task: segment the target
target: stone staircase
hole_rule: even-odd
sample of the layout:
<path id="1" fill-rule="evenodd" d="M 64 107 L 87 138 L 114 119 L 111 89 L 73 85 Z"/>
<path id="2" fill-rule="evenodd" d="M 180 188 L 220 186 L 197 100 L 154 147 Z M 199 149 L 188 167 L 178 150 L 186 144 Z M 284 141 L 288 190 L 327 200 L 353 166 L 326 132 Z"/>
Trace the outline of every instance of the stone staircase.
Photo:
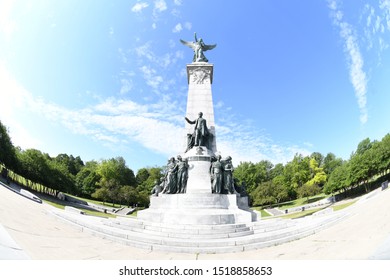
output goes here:
<path id="1" fill-rule="evenodd" d="M 83 231 L 89 232 L 97 236 L 127 245 L 143 249 L 183 253 L 224 253 L 246 251 L 280 244 L 302 238 L 315 233 L 343 219 L 347 214 L 342 211 L 319 216 L 311 216 L 295 220 L 278 218 L 248 223 L 209 225 L 181 225 L 165 224 L 143 221 L 133 218 L 120 217 L 107 219 L 73 213 L 56 209 L 52 211 L 56 216 L 77 226 Z"/>

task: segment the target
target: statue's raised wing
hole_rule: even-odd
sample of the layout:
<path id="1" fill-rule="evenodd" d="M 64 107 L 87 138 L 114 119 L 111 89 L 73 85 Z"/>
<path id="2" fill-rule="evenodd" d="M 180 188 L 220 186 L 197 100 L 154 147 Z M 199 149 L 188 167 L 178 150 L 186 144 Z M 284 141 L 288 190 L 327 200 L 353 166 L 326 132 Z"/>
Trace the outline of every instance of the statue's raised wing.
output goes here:
<path id="1" fill-rule="evenodd" d="M 182 44 L 187 46 L 193 49 L 194 51 L 195 49 L 195 44 L 192 42 L 188 42 L 181 39 L 180 40 L 180 41 Z"/>
<path id="2" fill-rule="evenodd" d="M 217 45 L 215 44 L 213 45 L 205 45 L 202 47 L 203 51 L 211 50 L 215 48 Z"/>

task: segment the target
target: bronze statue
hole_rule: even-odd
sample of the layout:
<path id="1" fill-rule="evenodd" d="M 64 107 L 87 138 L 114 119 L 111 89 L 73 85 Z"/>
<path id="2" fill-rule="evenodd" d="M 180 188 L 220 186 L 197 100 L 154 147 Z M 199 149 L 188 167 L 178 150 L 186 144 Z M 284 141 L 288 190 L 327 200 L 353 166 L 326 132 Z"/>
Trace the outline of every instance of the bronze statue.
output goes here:
<path id="1" fill-rule="evenodd" d="M 193 62 L 208 62 L 208 60 L 205 56 L 204 53 L 205 51 L 214 49 L 216 46 L 216 44 L 212 45 L 205 45 L 201 37 L 198 41 L 196 34 L 195 32 L 194 36 L 195 38 L 195 42 L 188 42 L 181 39 L 180 40 L 181 43 L 193 49 L 194 51 Z"/>
<path id="2" fill-rule="evenodd" d="M 216 159 L 211 163 L 210 172 L 211 170 L 212 189 L 212 193 L 221 194 L 223 193 L 223 167 L 221 161 L 221 157 L 219 154 Z"/>
<path id="3" fill-rule="evenodd" d="M 234 186 L 233 173 L 234 167 L 233 169 L 232 159 L 229 155 L 223 162 L 223 177 L 224 189 L 228 191 L 228 193 L 233 194 L 237 193 L 236 192 Z"/>
<path id="4" fill-rule="evenodd" d="M 188 178 L 188 163 L 186 158 L 185 157 L 184 161 L 180 155 L 177 158 L 177 168 L 178 166 L 177 175 L 177 193 L 186 193 L 187 182 Z"/>
<path id="5" fill-rule="evenodd" d="M 163 193 L 170 194 L 178 193 L 177 192 L 177 176 L 176 178 L 177 172 L 177 168 L 178 170 L 177 164 L 174 157 L 173 157 L 168 161 L 167 168 L 164 180 L 164 186 Z"/>
<path id="6" fill-rule="evenodd" d="M 189 135 L 188 143 L 187 147 L 186 152 L 195 146 L 207 146 L 207 142 L 209 134 L 209 132 L 207 126 L 206 121 L 203 117 L 203 113 L 199 112 L 198 116 L 199 116 L 197 120 L 192 121 L 185 117 L 185 120 L 190 124 L 195 124 L 194 131 L 194 133 Z"/>
<path id="7" fill-rule="evenodd" d="M 162 182 L 161 183 L 157 180 L 155 180 L 155 184 L 151 192 L 152 196 L 159 196 L 157 195 L 163 191 L 164 183 L 163 179 L 165 178 L 162 178 Z"/>

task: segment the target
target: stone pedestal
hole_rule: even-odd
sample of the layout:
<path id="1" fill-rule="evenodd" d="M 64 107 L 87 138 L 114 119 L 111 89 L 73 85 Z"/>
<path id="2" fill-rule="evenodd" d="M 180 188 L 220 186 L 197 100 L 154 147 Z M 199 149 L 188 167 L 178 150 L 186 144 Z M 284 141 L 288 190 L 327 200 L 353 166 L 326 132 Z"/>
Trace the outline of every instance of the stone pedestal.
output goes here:
<path id="1" fill-rule="evenodd" d="M 237 194 L 226 195 L 222 194 L 190 193 L 178 194 L 173 195 L 163 194 L 159 196 L 151 196 L 151 203 L 149 208 L 138 213 L 138 219 L 150 222 L 167 224 L 190 225 L 207 225 L 230 224 L 246 224 L 255 221 L 255 214 L 249 209 L 239 209 L 241 197 Z"/>
<path id="2" fill-rule="evenodd" d="M 194 147 L 186 153 L 182 155 L 182 159 L 187 159 L 189 167 L 188 170 L 187 193 L 211 193 L 211 183 L 210 168 L 211 158 L 214 154 L 209 150 L 205 147 Z"/>

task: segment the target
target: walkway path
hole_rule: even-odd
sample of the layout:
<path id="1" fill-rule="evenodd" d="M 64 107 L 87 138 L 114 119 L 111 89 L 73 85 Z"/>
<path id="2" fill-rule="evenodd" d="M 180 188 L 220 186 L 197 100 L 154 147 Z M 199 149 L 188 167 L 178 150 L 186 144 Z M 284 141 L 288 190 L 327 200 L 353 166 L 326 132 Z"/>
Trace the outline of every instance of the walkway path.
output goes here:
<path id="1" fill-rule="evenodd" d="M 76 228 L 54 217 L 50 212 L 51 206 L 44 203 L 40 204 L 25 198 L 0 186 L 0 240 L 0 259 L 22 258 L 41 259 L 58 259 L 62 260 L 75 259 L 128 259 L 149 260 L 153 259 L 166 260 L 174 260 L 245 259 L 266 259 L 270 260 L 285 259 L 326 259 L 330 260 L 351 259 L 390 259 L 390 191 L 384 191 L 360 200 L 346 209 L 351 215 L 335 225 L 316 234 L 303 239 L 280 245 L 252 251 L 227 254 L 189 254 L 169 253 L 143 250 L 123 245 L 78 231 Z"/>

